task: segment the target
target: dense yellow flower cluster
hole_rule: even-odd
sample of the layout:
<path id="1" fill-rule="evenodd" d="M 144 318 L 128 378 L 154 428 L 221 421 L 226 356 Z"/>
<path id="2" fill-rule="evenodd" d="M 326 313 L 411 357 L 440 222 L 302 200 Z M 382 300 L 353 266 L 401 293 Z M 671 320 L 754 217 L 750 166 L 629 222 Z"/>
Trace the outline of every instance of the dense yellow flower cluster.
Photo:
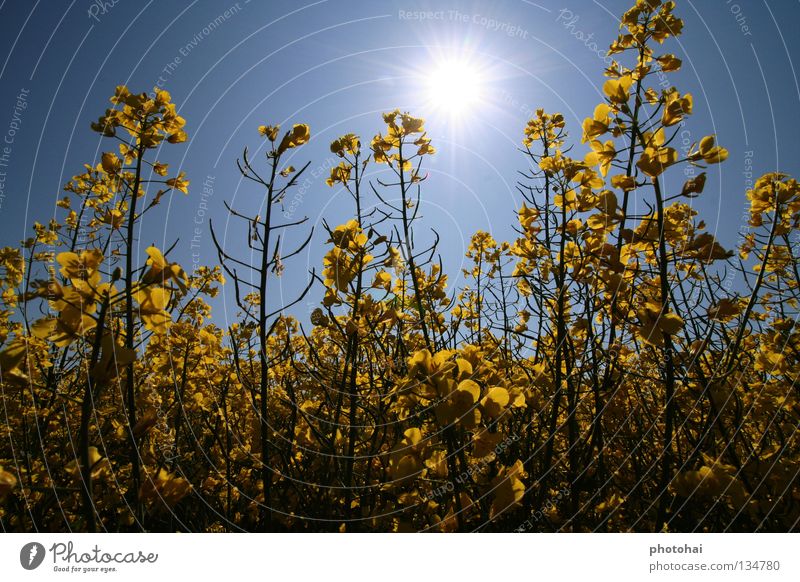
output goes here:
<path id="1" fill-rule="evenodd" d="M 602 101 L 580 127 L 585 156 L 575 159 L 563 115 L 538 110 L 523 130 L 522 143 L 531 168 L 517 215 L 515 241 L 499 241 L 483 230 L 470 237 L 458 289 L 451 289 L 436 255 L 437 232 L 427 244 L 419 226 L 425 160 L 436 153 L 422 120 L 398 109 L 383 115 L 384 129 L 363 148 L 360 136 L 348 132 L 329 145 L 339 160 L 326 183 L 354 201 L 353 218 L 336 227 L 321 221 L 328 235 L 321 274 L 310 273 L 324 296 L 307 321 L 287 316 L 268 283 L 285 270 L 281 229 L 272 212 L 308 167 L 281 164 L 282 155 L 312 139 L 308 125 L 261 125 L 271 171 L 269 180 L 252 168 L 246 151 L 239 170 L 265 191 L 266 216 L 242 216 L 257 264 L 249 265 L 218 247 L 221 265 L 187 272 L 155 246 L 136 256 L 138 220 L 172 190 L 189 193 L 187 177 L 148 157 L 159 144 L 186 141 L 185 125 L 166 91 L 138 94 L 118 86 L 110 109 L 91 127 L 122 142 L 66 184 L 61 220 L 37 225 L 22 247 L 0 249 L 0 376 L 5 423 L 0 430 L 0 523 L 5 530 L 212 531 L 462 531 L 789 530 L 800 516 L 797 376 L 800 371 L 800 260 L 794 240 L 800 224 L 800 186 L 787 174 L 767 173 L 747 193 L 751 231 L 736 248 L 740 262 L 709 233 L 688 201 L 704 192 L 706 166 L 723 162 L 729 153 L 708 135 L 681 154 L 669 145 L 694 111 L 692 95 L 651 87 L 653 75 L 678 72 L 682 61 L 659 46 L 683 31 L 673 2 L 639 0 L 622 16 L 620 36 L 611 44 Z M 227 279 L 240 311 L 225 330 L 212 318 L 208 301 Z M 727 283 L 726 273 L 736 273 L 751 292 L 737 295 Z M 680 165 L 688 178 L 676 187 L 664 177 Z"/>

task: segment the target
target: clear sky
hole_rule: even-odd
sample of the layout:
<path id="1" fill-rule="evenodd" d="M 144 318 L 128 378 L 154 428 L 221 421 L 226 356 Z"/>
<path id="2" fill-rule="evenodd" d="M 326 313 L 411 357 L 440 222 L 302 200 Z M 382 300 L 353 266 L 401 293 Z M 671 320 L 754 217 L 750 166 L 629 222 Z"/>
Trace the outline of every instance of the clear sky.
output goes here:
<path id="1" fill-rule="evenodd" d="M 180 239 L 172 256 L 188 269 L 195 262 L 216 264 L 207 219 L 218 221 L 231 250 L 242 249 L 245 232 L 225 226 L 224 199 L 245 212 L 259 208 L 260 191 L 241 181 L 234 161 L 244 147 L 263 152 L 257 125 L 309 123 L 312 142 L 292 152 L 295 167 L 311 161 L 307 181 L 286 208 L 294 219 L 307 215 L 314 224 L 324 216 L 334 226 L 352 216 L 351 199 L 325 185 L 331 139 L 351 131 L 368 140 L 384 127 L 379 114 L 397 107 L 427 119 L 426 127 L 439 153 L 426 164 L 430 176 L 423 189 L 424 217 L 416 235 L 424 241 L 426 227 L 436 227 L 442 236 L 441 252 L 454 284 L 469 235 L 477 229 L 489 230 L 499 239 L 508 239 L 520 199 L 513 185 L 527 161 L 517 150 L 525 123 L 535 108 L 563 112 L 580 154 L 580 123 L 601 99 L 605 48 L 618 32 L 618 18 L 632 2 L 613 0 L 375 1 L 251 1 L 0 0 L 0 131 L 7 147 L 0 201 L 0 245 L 13 245 L 29 234 L 32 221 L 52 218 L 64 182 L 117 144 L 90 131 L 89 124 L 104 111 L 116 84 L 126 84 L 134 91 L 149 91 L 157 82 L 170 91 L 187 123 L 188 143 L 167 147 L 158 158 L 187 173 L 192 183 L 189 197 L 177 194 L 145 223 L 138 249 L 154 244 L 163 248 Z M 680 90 L 694 94 L 694 112 L 680 138 L 688 143 L 714 132 L 731 153 L 728 162 L 710 169 L 705 193 L 695 203 L 710 227 L 728 247 L 734 244 L 742 222 L 748 178 L 774 169 L 800 175 L 798 138 L 800 94 L 795 68 L 800 49 L 796 28 L 800 17 L 799 1 L 678 0 L 676 13 L 685 20 L 684 35 L 664 48 L 684 60 L 683 70 L 670 78 Z M 443 63 L 467 63 L 481 96 L 457 115 L 430 102 L 430 76 L 443 74 Z M 288 294 L 305 283 L 307 269 L 320 266 L 326 238 L 319 228 L 308 251 L 289 264 L 280 288 Z M 203 197 L 203 181 L 212 193 Z"/>

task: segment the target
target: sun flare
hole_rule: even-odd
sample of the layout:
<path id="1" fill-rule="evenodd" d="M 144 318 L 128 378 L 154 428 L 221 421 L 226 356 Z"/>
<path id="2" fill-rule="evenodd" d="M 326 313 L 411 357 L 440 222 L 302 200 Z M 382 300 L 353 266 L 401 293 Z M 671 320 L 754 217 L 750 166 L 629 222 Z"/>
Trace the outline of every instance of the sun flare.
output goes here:
<path id="1" fill-rule="evenodd" d="M 439 63 L 433 70 L 427 79 L 427 86 L 428 98 L 432 107 L 455 116 L 462 115 L 470 111 L 481 101 L 482 81 L 481 71 L 473 64 L 465 60 L 450 59 Z"/>

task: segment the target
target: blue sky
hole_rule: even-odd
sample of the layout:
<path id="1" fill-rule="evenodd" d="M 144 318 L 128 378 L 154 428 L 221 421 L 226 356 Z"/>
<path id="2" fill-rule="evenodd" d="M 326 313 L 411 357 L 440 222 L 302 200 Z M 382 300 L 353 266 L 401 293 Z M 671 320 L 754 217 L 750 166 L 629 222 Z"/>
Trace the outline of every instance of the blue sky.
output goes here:
<path id="1" fill-rule="evenodd" d="M 0 245 L 13 245 L 28 234 L 32 221 L 52 218 L 63 184 L 87 162 L 96 162 L 101 152 L 117 146 L 89 130 L 89 123 L 103 112 L 116 85 L 125 83 L 134 91 L 148 91 L 159 81 L 171 93 L 187 123 L 188 143 L 165 148 L 158 158 L 187 173 L 192 183 L 189 196 L 177 195 L 144 222 L 139 251 L 151 244 L 166 248 L 179 238 L 173 257 L 189 269 L 193 263 L 215 264 L 216 258 L 208 228 L 209 217 L 219 223 L 231 250 L 242 249 L 245 232 L 231 224 L 226 231 L 223 199 L 245 212 L 259 208 L 260 192 L 240 179 L 234 162 L 244 147 L 262 152 L 257 126 L 266 123 L 309 123 L 312 142 L 292 152 L 295 167 L 311 161 L 306 183 L 291 207 L 293 217 L 338 224 L 352 216 L 351 199 L 325 185 L 331 139 L 350 131 L 369 139 L 384 128 L 379 113 L 399 107 L 422 117 L 439 153 L 429 160 L 419 240 L 426 240 L 424 228 L 435 227 L 443 235 L 440 249 L 453 284 L 470 234 L 478 229 L 490 230 L 498 239 L 509 239 L 519 197 L 513 185 L 527 161 L 517 150 L 525 123 L 535 108 L 563 112 L 573 137 L 580 142 L 580 123 L 601 99 L 603 59 L 599 54 L 617 34 L 618 18 L 630 1 L 397 1 L 299 2 L 279 1 L 111 2 L 0 1 L 0 132 L 10 139 L 0 205 Z M 686 21 L 684 35 L 664 48 L 684 60 L 683 70 L 670 78 L 680 90 L 693 93 L 695 113 L 685 127 L 687 143 L 714 132 L 731 154 L 727 163 L 711 168 L 705 193 L 694 202 L 712 231 L 729 247 L 735 243 L 745 207 L 744 191 L 749 177 L 776 170 L 797 174 L 800 91 L 794 65 L 800 50 L 794 27 L 800 16 L 800 2 L 679 1 L 676 13 Z M 457 118 L 430 106 L 425 81 L 444 59 L 468 60 L 479 73 L 482 99 Z M 307 269 L 320 266 L 326 238 L 319 228 L 308 251 L 289 264 L 280 286 L 287 297 L 305 282 Z M 213 192 L 202 195 L 204 180 Z M 22 94 L 25 108 L 16 106 Z"/>

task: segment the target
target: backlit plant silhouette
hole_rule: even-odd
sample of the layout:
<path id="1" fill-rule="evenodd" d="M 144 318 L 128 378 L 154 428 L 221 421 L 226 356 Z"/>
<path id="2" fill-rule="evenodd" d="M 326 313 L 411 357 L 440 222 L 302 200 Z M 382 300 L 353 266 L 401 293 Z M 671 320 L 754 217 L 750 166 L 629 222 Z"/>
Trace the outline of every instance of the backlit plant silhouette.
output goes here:
<path id="1" fill-rule="evenodd" d="M 244 225 L 250 258 L 236 256 L 212 228 L 220 265 L 187 273 L 153 246 L 138 260 L 139 224 L 171 191 L 189 192 L 187 177 L 148 157 L 163 145 L 185 141 L 184 123 L 166 91 L 135 95 L 121 85 L 94 129 L 117 144 L 66 184 L 60 220 L 38 225 L 21 247 L 1 249 L 0 365 L 4 422 L 0 447 L 0 522 L 4 530 L 75 531 L 792 531 L 800 518 L 798 423 L 800 419 L 800 333 L 797 328 L 800 273 L 794 243 L 800 224 L 800 186 L 779 172 L 763 175 L 748 192 L 751 233 L 728 251 L 709 233 L 690 202 L 703 193 L 707 166 L 724 162 L 729 153 L 708 135 L 683 152 L 670 145 L 693 112 L 693 97 L 663 82 L 682 62 L 662 48 L 683 31 L 673 2 L 639 0 L 621 19 L 621 32 L 610 47 L 602 100 L 580 128 L 568 128 L 562 115 L 538 110 L 521 133 L 522 194 L 513 241 L 498 241 L 487 231 L 471 236 L 462 288 L 450 289 L 438 255 L 438 233 L 425 225 L 425 160 L 437 152 L 421 119 L 397 110 L 384 114 L 380 132 L 370 139 L 346 133 L 329 146 L 340 161 L 326 182 L 351 198 L 354 218 L 336 227 L 321 220 L 327 239 L 320 272 L 299 273 L 284 261 L 312 244 L 311 231 L 296 248 L 284 248 L 285 233 L 306 220 L 279 222 L 275 211 L 305 172 L 286 164 L 285 153 L 312 138 L 308 125 L 258 127 L 267 149 L 264 170 L 244 151 L 238 169 L 264 195 L 260 212 L 252 217 L 229 206 L 230 219 Z M 224 330 L 206 302 L 227 283 L 240 311 Z M 276 276 L 307 278 L 298 296 L 279 303 L 272 282 Z M 290 309 L 316 285 L 324 298 L 308 319 L 292 317 Z M 742 294 L 728 282 L 738 275 Z"/>

